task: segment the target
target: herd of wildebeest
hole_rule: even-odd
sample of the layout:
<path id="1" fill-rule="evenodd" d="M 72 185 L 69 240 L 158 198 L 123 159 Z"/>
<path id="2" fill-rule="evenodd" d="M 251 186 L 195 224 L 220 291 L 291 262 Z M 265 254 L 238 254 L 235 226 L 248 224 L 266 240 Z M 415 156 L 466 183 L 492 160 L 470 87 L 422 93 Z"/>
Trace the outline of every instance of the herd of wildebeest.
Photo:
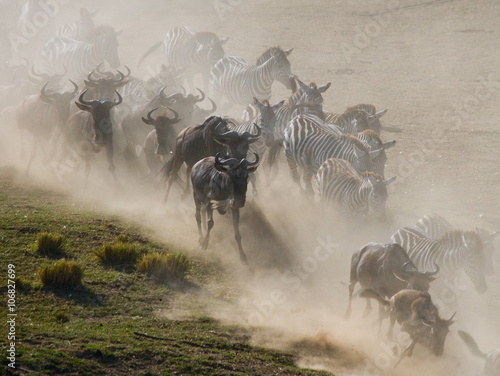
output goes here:
<path id="1" fill-rule="evenodd" d="M 214 208 L 221 214 L 231 211 L 240 259 L 246 263 L 239 227 L 239 211 L 244 207 L 249 179 L 256 196 L 258 179 L 272 180 L 284 156 L 293 179 L 308 197 L 329 203 L 348 222 L 372 217 L 381 222 L 386 215 L 387 187 L 396 177 L 385 178 L 386 150 L 395 145 L 395 140 L 383 141 L 380 133 L 395 131 L 382 125 L 380 119 L 388 110 L 377 111 L 373 104 L 354 104 L 342 113 L 330 113 L 323 108 L 323 94 L 331 84 L 304 83 L 295 75 L 288 59 L 293 50 L 269 47 L 251 64 L 238 57 L 225 57 L 224 44 L 227 40 L 211 32 L 200 32 L 187 27 L 175 27 L 145 53 L 138 63 L 145 65 L 152 54 L 162 50 L 164 62 L 146 80 L 135 76 L 127 66 L 122 67 L 118 54 L 118 32 L 110 25 L 94 25 L 94 13 L 82 9 L 78 21 L 47 32 L 44 40 L 18 59 L 10 56 L 3 62 L 0 92 L 3 119 L 15 118 L 21 135 L 31 134 L 31 152 L 25 167 L 28 174 L 37 155 L 49 166 L 56 179 L 74 179 L 82 169 L 87 185 L 91 175 L 91 165 L 103 162 L 94 156 L 101 151 L 105 153 L 110 175 L 118 188 L 121 183 L 115 167 L 116 159 L 130 174 L 158 185 L 158 177 L 163 177 L 166 202 L 173 184 L 184 185 L 182 198 L 188 197 L 192 185 L 201 248 L 208 248 Z M 367 300 L 366 314 L 371 310 L 371 298 L 379 303 L 379 322 L 389 316 L 390 324 L 387 336 L 391 339 L 395 322 L 411 337 L 411 343 L 401 354 L 396 364 L 411 354 L 416 344 L 421 344 L 437 356 L 443 354 L 446 337 L 454 317 L 441 318 L 428 290 L 437 276 L 452 283 L 464 271 L 480 294 L 487 290 L 486 276 L 493 275 L 494 239 L 497 234 L 484 229 L 460 230 L 438 214 L 429 214 L 412 226 L 399 229 L 387 244 L 371 243 L 352 255 L 350 274 L 348 319 L 355 285 L 359 283 L 362 289 L 359 295 Z M 500 349 L 482 353 L 471 335 L 458 331 L 473 354 L 485 359 L 484 375 L 500 375 Z M 19 6 L 19 17 L 7 31 L 16 33 L 38 10 L 34 2 L 12 1 Z M 276 80 L 290 90 L 290 96 L 274 104 L 270 103 L 272 85 Z M 241 120 L 225 115 L 239 105 L 243 113 Z M 184 184 L 178 175 L 184 165 L 187 179 Z M 195 88 L 193 77 L 198 78 L 203 89 Z M 202 214 L 206 215 L 206 231 L 203 235 Z M 256 175 L 258 168 L 266 176 Z"/>

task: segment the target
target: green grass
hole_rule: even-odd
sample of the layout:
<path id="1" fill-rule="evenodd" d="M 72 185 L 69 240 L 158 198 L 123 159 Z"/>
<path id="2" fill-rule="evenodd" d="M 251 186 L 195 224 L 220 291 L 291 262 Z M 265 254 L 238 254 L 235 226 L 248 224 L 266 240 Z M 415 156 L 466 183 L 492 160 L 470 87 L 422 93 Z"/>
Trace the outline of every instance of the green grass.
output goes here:
<path id="1" fill-rule="evenodd" d="M 196 302 L 208 282 L 231 285 L 220 265 L 189 255 L 189 272 L 184 275 L 189 288 L 178 289 L 174 284 L 160 283 L 135 269 L 131 271 L 105 267 L 94 253 L 104 244 L 129 243 L 136 245 L 143 253 L 167 255 L 178 267 L 185 264 L 179 254 L 187 251 L 154 240 L 148 235 L 148 230 L 114 216 L 97 213 L 77 199 L 31 186 L 28 180 L 16 176 L 17 183 L 2 174 L 0 169 L 0 256 L 5 263 L 15 264 L 17 321 L 16 332 L 16 360 L 25 375 L 160 375 L 201 374 L 210 376 L 221 375 L 326 375 L 327 373 L 296 368 L 293 355 L 252 346 L 249 342 L 250 334 L 247 330 L 234 326 L 228 326 L 207 318 L 194 311 L 189 319 L 172 320 L 157 312 L 169 310 L 176 301 Z M 78 265 L 84 270 L 82 284 L 71 288 L 46 288 L 40 281 L 38 272 L 47 261 L 32 250 L 40 232 L 64 235 L 66 261 L 57 262 Z M 2 372 L 8 372 L 4 356 L 1 361 Z M 180 309 L 192 309 L 190 303 Z M 134 333 L 142 333 L 156 338 L 141 336 Z M 4 278 L 2 286 L 7 286 Z"/>

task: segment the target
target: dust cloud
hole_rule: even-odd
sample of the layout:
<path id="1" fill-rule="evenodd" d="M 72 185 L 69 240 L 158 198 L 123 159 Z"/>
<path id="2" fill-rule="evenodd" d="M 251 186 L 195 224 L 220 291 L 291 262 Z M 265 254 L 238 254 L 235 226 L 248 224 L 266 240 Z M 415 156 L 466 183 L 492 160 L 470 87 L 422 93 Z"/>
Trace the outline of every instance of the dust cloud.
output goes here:
<path id="1" fill-rule="evenodd" d="M 355 295 L 351 320 L 342 318 L 347 307 L 350 260 L 352 253 L 368 242 L 389 242 L 391 234 L 400 227 L 413 225 L 422 215 L 438 212 L 459 228 L 482 227 L 492 231 L 500 229 L 500 186 L 498 110 L 500 102 L 498 61 L 500 57 L 500 5 L 495 1 L 395 1 L 379 2 L 223 0 L 66 1 L 60 1 L 54 20 L 57 27 L 77 20 L 80 8 L 98 9 L 94 22 L 123 30 L 118 38 L 120 63 L 131 68 L 133 75 L 144 79 L 166 59 L 161 51 L 153 54 L 137 69 L 139 58 L 173 26 L 189 26 L 198 31 L 211 31 L 230 40 L 224 46 L 226 56 L 239 56 L 251 64 L 270 45 L 294 49 L 289 58 L 293 73 L 307 83 L 314 81 L 321 85 L 332 82 L 332 87 L 324 94 L 326 110 L 339 112 L 356 103 L 372 103 L 379 109 L 389 108 L 381 124 L 398 129 L 399 133 L 381 132 L 384 142 L 395 138 L 397 146 L 387 151 L 386 177 L 398 176 L 395 184 L 389 188 L 388 221 L 346 222 L 335 209 L 302 192 L 292 180 L 283 158 L 270 182 L 262 163 L 256 198 L 249 188 L 240 226 L 249 266 L 240 264 L 230 216 L 216 215 L 209 250 L 199 250 L 192 198 L 180 201 L 181 186 L 174 186 L 166 206 L 160 205 L 166 188 L 158 177 L 148 177 L 142 160 L 143 173 L 132 174 L 119 150 L 124 141 L 115 123 L 115 162 L 119 186 L 112 178 L 102 151 L 93 158 L 89 183 L 85 184 L 83 165 L 61 178 L 55 175 L 49 151 L 57 151 L 60 139 L 44 144 L 45 152 L 38 150 L 28 176 L 24 175 L 34 139 L 27 131 L 23 136 L 16 124 L 16 104 L 3 105 L 0 115 L 0 167 L 15 166 L 20 184 L 33 184 L 68 193 L 88 202 L 89 208 L 119 215 L 142 225 L 150 235 L 184 249 L 192 256 L 207 262 L 217 271 L 217 279 L 170 302 L 160 315 L 171 318 L 188 317 L 197 311 L 246 328 L 255 344 L 283 349 L 296 355 L 299 366 L 326 370 L 339 375 L 479 375 L 483 362 L 470 355 L 456 333 L 459 328 L 472 334 L 484 352 L 500 346 L 500 255 L 494 255 L 495 275 L 486 279 L 490 290 L 479 296 L 466 276 L 460 276 L 456 299 L 435 297 L 444 318 L 458 312 L 446 342 L 444 356 L 437 358 L 418 345 L 412 358 L 404 359 L 395 371 L 392 366 L 408 341 L 402 334 L 395 343 L 385 340 L 386 321 L 378 332 L 376 304 L 368 318 L 362 318 L 365 302 Z M 291 95 L 280 83 L 273 85 L 272 104 Z M 11 81 L 6 67 L 1 73 L 2 83 Z M 228 114 L 239 117 L 243 108 L 233 108 Z M 21 64 L 17 56 L 9 64 Z"/>

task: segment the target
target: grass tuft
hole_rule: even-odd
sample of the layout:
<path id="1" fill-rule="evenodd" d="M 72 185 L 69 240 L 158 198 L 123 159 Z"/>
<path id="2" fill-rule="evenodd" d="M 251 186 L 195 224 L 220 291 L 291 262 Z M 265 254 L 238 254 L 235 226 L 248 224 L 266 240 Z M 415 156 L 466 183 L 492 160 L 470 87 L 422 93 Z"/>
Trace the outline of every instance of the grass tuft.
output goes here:
<path id="1" fill-rule="evenodd" d="M 46 256 L 57 255 L 63 253 L 63 246 L 65 239 L 63 235 L 51 233 L 43 232 L 38 234 L 37 241 L 37 252 L 42 255 Z"/>
<path id="2" fill-rule="evenodd" d="M 95 254 L 101 262 L 105 265 L 121 266 L 125 266 L 132 265 L 136 263 L 139 255 L 139 251 L 136 245 L 126 242 L 118 241 L 117 243 L 111 244 L 106 244 L 100 249 L 94 252 Z"/>
<path id="3" fill-rule="evenodd" d="M 56 262 L 51 265 L 44 265 L 39 270 L 39 277 L 43 285 L 46 286 L 61 288 L 68 288 L 80 285 L 83 275 L 83 270 L 75 261 L 68 261 L 64 259 Z"/>
<path id="4" fill-rule="evenodd" d="M 138 266 L 139 271 L 145 273 L 149 276 L 160 282 L 165 282 L 173 280 L 183 280 L 188 269 L 189 265 L 188 259 L 185 255 L 180 253 L 172 254 L 151 253 L 144 255 Z"/>

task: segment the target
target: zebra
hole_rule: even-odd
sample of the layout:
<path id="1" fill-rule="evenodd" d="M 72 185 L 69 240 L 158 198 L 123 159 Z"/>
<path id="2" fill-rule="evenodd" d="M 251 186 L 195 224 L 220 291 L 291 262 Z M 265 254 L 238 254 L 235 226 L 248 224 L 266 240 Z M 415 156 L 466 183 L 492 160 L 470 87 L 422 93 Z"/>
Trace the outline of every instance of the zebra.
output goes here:
<path id="1" fill-rule="evenodd" d="M 241 58 L 232 56 L 224 58 L 218 61 L 212 69 L 210 75 L 210 81 L 213 92 L 214 100 L 219 100 L 223 97 L 227 98 L 228 105 L 231 106 L 235 104 L 246 105 L 252 102 L 254 97 L 260 100 L 269 100 L 271 96 L 271 86 L 275 80 L 281 82 L 287 89 L 296 90 L 296 85 L 295 78 L 291 71 L 291 66 L 287 57 L 289 52 L 285 51 L 279 47 L 272 47 L 270 50 L 271 57 L 262 64 L 257 66 L 248 64 Z M 268 53 L 267 49 L 264 54 Z"/>
<path id="2" fill-rule="evenodd" d="M 408 254 L 419 270 L 425 270 L 436 264 L 441 268 L 441 272 L 445 279 L 453 283 L 454 278 L 457 277 L 460 270 L 463 270 L 473 283 L 478 293 L 483 293 L 487 290 L 487 286 L 485 278 L 484 267 L 485 260 L 483 248 L 483 242 L 480 236 L 474 231 L 469 231 L 455 230 L 447 231 L 435 239 L 431 239 L 417 229 L 412 227 L 405 227 L 396 231 L 391 237 L 391 241 L 399 244 L 407 250 Z"/>
<path id="3" fill-rule="evenodd" d="M 69 76 L 77 79 L 85 76 L 104 60 L 108 62 L 111 67 L 115 69 L 121 64 L 118 55 L 118 42 L 117 37 L 120 35 L 121 31 L 116 32 L 112 26 L 102 25 L 95 28 L 87 34 L 87 38 L 83 41 L 78 41 L 65 37 L 54 37 L 46 44 L 42 51 L 42 55 L 45 65 L 52 67 L 56 67 L 62 65 L 68 68 L 69 72 Z"/>
<path id="4" fill-rule="evenodd" d="M 184 68 L 188 83 L 192 90 L 194 90 L 193 75 L 201 73 L 204 81 L 204 89 L 208 90 L 209 85 L 210 71 L 217 61 L 225 57 L 223 46 L 229 38 L 220 38 L 215 34 L 211 32 L 196 32 L 188 27 L 174 27 L 165 36 L 163 40 L 155 44 L 143 55 L 138 64 L 138 68 L 145 58 L 163 45 L 164 50 L 168 64 L 173 66 L 177 69 Z"/>
<path id="5" fill-rule="evenodd" d="M 341 159 L 331 158 L 323 162 L 315 176 L 319 194 L 321 200 L 333 202 L 339 206 L 342 214 L 347 218 L 352 218 L 355 213 L 368 214 L 371 207 L 375 217 L 381 219 L 385 218 L 385 209 L 387 197 L 387 186 L 395 181 L 396 177 L 384 180 L 382 176 L 372 172 L 364 172 L 360 174 L 355 170 L 350 162 Z"/>
<path id="6" fill-rule="evenodd" d="M 331 158 L 345 159 L 352 163 L 357 172 L 373 171 L 373 160 L 380 152 L 380 150 L 370 151 L 357 139 L 350 135 L 337 136 L 331 132 L 326 130 L 314 122 L 308 119 L 306 115 L 299 115 L 292 120 L 286 130 L 283 144 L 288 164 L 293 178 L 300 186 L 300 178 L 297 169 L 299 165 L 303 170 L 303 176 L 306 186 L 306 190 L 312 191 L 311 179 L 325 160 Z M 270 152 L 270 157 L 271 163 L 274 156 Z"/>
<path id="7" fill-rule="evenodd" d="M 439 214 L 434 213 L 432 214 L 426 215 L 419 219 L 414 227 L 431 239 L 435 239 L 444 233 L 453 230 L 454 228 L 452 224 Z M 495 249 L 494 242 L 495 237 L 499 235 L 500 231 L 491 232 L 482 228 L 475 227 L 475 231 L 481 238 L 483 242 L 483 248 L 486 259 L 485 265 L 485 272 L 486 276 L 490 276 L 494 274 L 493 264 L 494 265 L 493 257 L 496 251 Z"/>
<path id="8" fill-rule="evenodd" d="M 377 156 L 373 158 L 373 171 L 381 176 L 385 176 L 385 165 L 387 161 L 387 157 L 385 151 L 386 150 L 394 146 L 396 142 L 395 140 L 391 140 L 384 143 L 376 132 L 370 129 L 368 129 L 361 132 L 356 133 L 354 136 L 359 140 L 371 151 L 380 150 L 380 152 Z"/>
<path id="9" fill-rule="evenodd" d="M 97 9 L 90 12 L 87 8 L 80 8 L 80 17 L 78 21 L 73 23 L 66 24 L 62 26 L 55 32 L 58 37 L 65 37 L 70 38 L 76 40 L 84 40 L 87 34 L 95 28 L 96 26 L 93 19 L 97 13 Z"/>

